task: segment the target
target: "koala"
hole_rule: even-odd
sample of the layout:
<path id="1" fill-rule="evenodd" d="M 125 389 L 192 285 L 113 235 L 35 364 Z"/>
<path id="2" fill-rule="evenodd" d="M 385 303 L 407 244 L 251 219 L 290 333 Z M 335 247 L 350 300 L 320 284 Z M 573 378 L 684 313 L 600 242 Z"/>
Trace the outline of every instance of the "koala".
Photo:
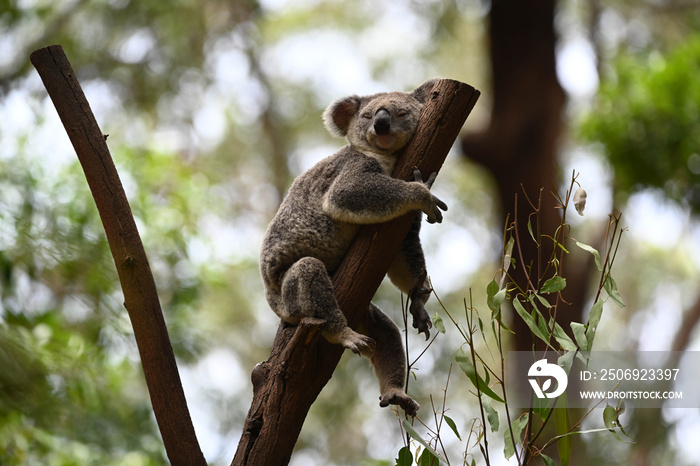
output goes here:
<path id="1" fill-rule="evenodd" d="M 436 174 L 424 181 L 419 171 L 414 172 L 414 180 L 406 182 L 391 177 L 398 151 L 409 142 L 417 126 L 423 105 L 429 97 L 436 80 L 429 80 L 411 92 L 389 92 L 360 97 L 355 95 L 336 100 L 324 111 L 323 120 L 330 133 L 347 139 L 348 144 L 336 153 L 322 160 L 294 181 L 266 232 L 261 248 L 260 265 L 267 300 L 273 311 L 286 323 L 296 326 L 303 317 L 316 317 L 326 321 L 321 327 L 322 334 L 330 343 L 339 344 L 355 353 L 370 358 L 380 386 L 380 406 L 399 405 L 410 415 L 415 415 L 420 405 L 405 393 L 406 362 L 399 328 L 376 306 L 372 303 L 357 331 L 350 328 L 335 298 L 330 278 L 344 257 L 361 225 L 385 222 L 411 212 L 416 212 L 415 220 L 388 272 L 391 282 L 409 296 L 413 327 L 428 338 L 432 324 L 424 305 L 431 294 L 419 234 L 423 212 L 430 223 L 441 222 L 447 205 L 430 192 Z"/>

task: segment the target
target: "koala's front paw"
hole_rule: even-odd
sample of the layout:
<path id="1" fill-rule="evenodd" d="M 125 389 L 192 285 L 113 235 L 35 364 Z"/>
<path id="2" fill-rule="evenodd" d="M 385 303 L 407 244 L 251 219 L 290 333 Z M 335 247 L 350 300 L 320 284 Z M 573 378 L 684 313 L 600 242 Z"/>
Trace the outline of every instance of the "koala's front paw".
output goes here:
<path id="1" fill-rule="evenodd" d="M 427 221 L 430 223 L 441 223 L 443 218 L 441 210 L 445 211 L 448 209 L 445 203 L 431 193 L 429 191 L 436 177 L 437 173 L 433 172 L 427 180 L 423 181 L 421 172 L 418 170 L 414 170 L 414 181 L 422 183 L 428 190 L 429 198 L 425 206 L 421 209 L 427 216 Z"/>
<path id="2" fill-rule="evenodd" d="M 388 388 L 380 397 L 380 407 L 386 407 L 391 404 L 400 406 L 410 416 L 415 416 L 420 406 L 420 405 L 405 393 L 402 389 L 396 388 Z"/>

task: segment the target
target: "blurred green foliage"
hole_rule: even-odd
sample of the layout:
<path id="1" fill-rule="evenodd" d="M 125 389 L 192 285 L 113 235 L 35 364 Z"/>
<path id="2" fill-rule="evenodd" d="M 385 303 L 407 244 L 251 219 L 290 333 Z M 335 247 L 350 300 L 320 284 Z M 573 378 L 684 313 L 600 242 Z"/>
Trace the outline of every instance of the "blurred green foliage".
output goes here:
<path id="1" fill-rule="evenodd" d="M 700 210 L 700 118 L 700 36 L 690 36 L 682 43 L 666 53 L 658 51 L 628 52 L 621 54 L 615 59 L 607 79 L 602 83 L 595 106 L 586 117 L 579 129 L 584 140 L 600 144 L 607 159 L 614 170 L 614 183 L 617 191 L 626 195 L 645 188 L 661 189 L 667 197 L 688 206 L 696 215 Z"/>
<path id="2" fill-rule="evenodd" d="M 162 444 L 151 420 L 151 410 L 138 367 L 133 364 L 130 331 L 117 297 L 116 274 L 94 205 L 86 187 L 76 182 L 79 168 L 74 164 L 54 178 L 46 176 L 41 167 L 28 163 L 26 158 L 19 155 L 0 161 L 0 224 L 2 228 L 0 239 L 0 376 L 0 463 L 10 465 L 43 464 L 163 464 Z"/>

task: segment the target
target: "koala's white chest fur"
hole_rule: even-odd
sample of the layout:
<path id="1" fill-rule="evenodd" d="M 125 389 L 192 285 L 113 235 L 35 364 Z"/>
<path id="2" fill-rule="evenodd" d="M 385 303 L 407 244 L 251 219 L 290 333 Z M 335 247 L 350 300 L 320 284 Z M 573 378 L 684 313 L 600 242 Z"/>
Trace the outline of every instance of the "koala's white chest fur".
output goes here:
<path id="1" fill-rule="evenodd" d="M 396 165 L 397 157 L 393 155 L 387 155 L 375 153 L 364 149 L 359 149 L 359 153 L 360 152 L 369 157 L 379 162 L 382 169 L 383 174 L 390 176 L 392 175 L 395 165 Z"/>

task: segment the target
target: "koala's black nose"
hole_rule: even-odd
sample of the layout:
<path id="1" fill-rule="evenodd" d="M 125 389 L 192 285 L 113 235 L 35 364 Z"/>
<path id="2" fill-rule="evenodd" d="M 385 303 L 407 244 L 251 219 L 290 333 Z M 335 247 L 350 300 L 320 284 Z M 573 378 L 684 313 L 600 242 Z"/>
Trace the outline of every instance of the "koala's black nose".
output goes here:
<path id="1" fill-rule="evenodd" d="M 375 115 L 373 125 L 374 125 L 374 129 L 377 135 L 384 135 L 389 134 L 391 126 L 391 117 L 389 112 L 385 109 L 380 109 Z"/>

